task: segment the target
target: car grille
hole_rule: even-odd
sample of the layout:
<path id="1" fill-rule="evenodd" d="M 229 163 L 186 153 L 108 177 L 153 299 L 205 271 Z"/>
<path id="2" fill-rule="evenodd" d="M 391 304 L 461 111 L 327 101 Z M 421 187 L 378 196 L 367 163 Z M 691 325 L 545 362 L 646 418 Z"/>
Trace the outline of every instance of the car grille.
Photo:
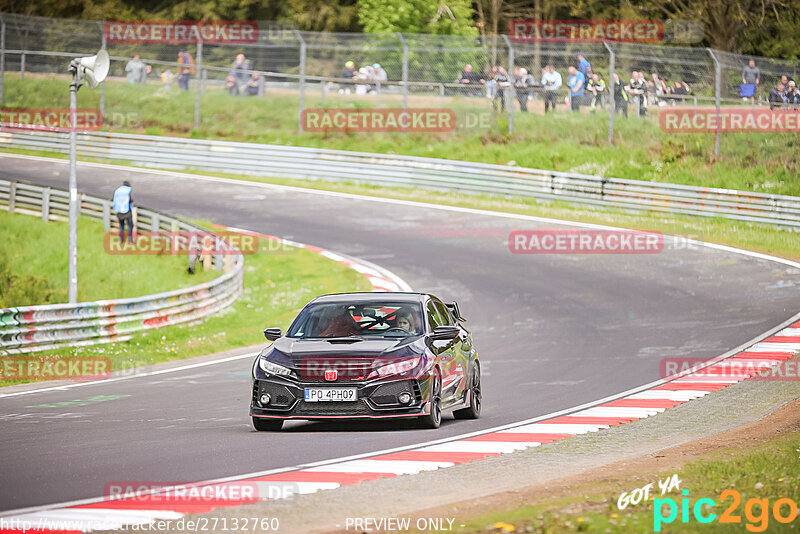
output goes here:
<path id="1" fill-rule="evenodd" d="M 298 367 L 297 373 L 301 382 L 312 384 L 317 383 L 339 384 L 352 383 L 359 383 L 365 381 L 372 369 L 372 361 L 356 360 L 341 364 L 330 366 L 338 371 L 338 378 L 334 381 L 329 381 L 325 380 L 324 373 L 326 366 L 326 362 L 322 361 L 317 365 L 310 365 L 301 363 Z"/>
<path id="2" fill-rule="evenodd" d="M 367 406 L 363 399 L 360 399 L 356 402 L 316 402 L 308 403 L 301 399 L 293 412 L 294 415 L 342 415 L 346 416 L 359 415 L 369 415 L 373 413 Z"/>

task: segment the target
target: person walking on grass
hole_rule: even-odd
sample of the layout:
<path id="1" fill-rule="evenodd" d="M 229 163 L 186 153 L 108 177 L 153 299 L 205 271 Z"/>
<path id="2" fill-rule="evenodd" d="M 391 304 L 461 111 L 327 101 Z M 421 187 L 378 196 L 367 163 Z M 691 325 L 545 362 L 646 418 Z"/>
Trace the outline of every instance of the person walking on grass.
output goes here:
<path id="1" fill-rule="evenodd" d="M 129 181 L 125 180 L 114 192 L 112 199 L 114 212 L 116 212 L 119 224 L 119 231 L 120 243 L 124 243 L 125 231 L 125 226 L 127 223 L 129 230 L 129 241 L 132 245 L 134 242 L 133 231 L 134 233 L 133 223 L 133 209 L 132 188 Z"/>

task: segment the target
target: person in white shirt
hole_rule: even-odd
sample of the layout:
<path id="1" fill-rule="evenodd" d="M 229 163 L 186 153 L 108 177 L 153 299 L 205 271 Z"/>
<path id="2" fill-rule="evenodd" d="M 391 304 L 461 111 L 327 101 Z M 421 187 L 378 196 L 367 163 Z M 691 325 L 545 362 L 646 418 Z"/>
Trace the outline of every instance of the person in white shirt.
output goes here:
<path id="1" fill-rule="evenodd" d="M 547 65 L 543 71 L 543 75 L 541 80 L 541 84 L 545 91 L 545 114 L 550 110 L 555 111 L 557 100 L 558 102 L 557 92 L 561 87 L 563 83 L 561 75 L 555 70 L 553 65 Z"/>

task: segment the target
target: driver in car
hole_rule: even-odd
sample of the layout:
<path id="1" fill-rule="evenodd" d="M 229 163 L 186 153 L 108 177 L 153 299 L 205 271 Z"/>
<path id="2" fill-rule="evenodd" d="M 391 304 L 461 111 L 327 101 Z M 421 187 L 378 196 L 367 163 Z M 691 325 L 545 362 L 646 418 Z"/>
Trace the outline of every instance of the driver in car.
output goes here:
<path id="1" fill-rule="evenodd" d="M 319 337 L 344 337 L 356 335 L 360 332 L 358 325 L 354 319 L 350 310 L 345 307 L 339 314 L 334 310 L 330 310 L 326 327 L 319 335 Z"/>
<path id="2" fill-rule="evenodd" d="M 410 333 L 414 332 L 414 323 L 412 315 L 410 312 L 404 310 L 402 311 L 398 310 L 396 314 L 395 325 L 396 328 L 400 328 Z"/>

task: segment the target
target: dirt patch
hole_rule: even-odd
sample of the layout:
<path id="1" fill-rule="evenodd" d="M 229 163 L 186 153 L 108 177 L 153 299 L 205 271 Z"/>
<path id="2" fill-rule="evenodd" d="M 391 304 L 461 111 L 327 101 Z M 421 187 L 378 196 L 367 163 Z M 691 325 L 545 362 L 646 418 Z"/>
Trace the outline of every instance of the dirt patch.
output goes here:
<path id="1" fill-rule="evenodd" d="M 687 462 L 715 453 L 724 458 L 726 452 L 740 454 L 769 440 L 800 430 L 800 398 L 759 420 L 734 429 L 683 444 L 644 457 L 612 463 L 580 474 L 522 488 L 466 501 L 462 501 L 457 504 L 433 508 L 409 515 L 413 518 L 458 516 L 461 521 L 493 512 L 509 510 L 525 506 L 532 506 L 576 495 L 584 488 L 595 494 L 597 485 L 620 483 L 630 487 L 630 480 L 644 479 L 651 480 L 649 474 L 667 471 L 678 471 Z M 594 508 L 596 503 L 577 503 L 579 507 Z"/>

